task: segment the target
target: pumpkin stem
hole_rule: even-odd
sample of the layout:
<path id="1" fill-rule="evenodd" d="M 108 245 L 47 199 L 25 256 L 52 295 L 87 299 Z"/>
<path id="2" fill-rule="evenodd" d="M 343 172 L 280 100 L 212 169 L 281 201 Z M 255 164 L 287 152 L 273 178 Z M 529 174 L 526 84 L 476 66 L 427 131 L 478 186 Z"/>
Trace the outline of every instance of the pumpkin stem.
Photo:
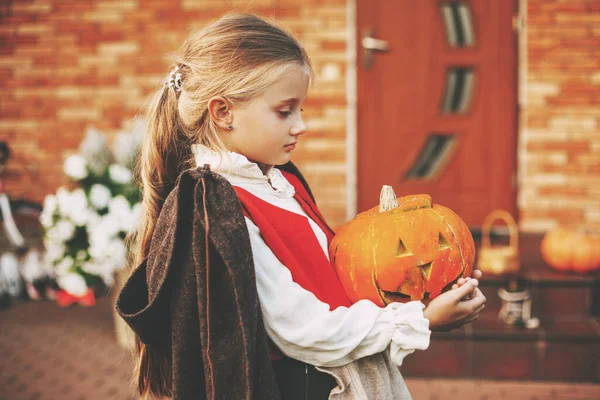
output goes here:
<path id="1" fill-rule="evenodd" d="M 392 187 L 388 185 L 384 185 L 381 191 L 380 197 L 379 212 L 384 212 L 398 207 L 399 205 L 396 195 Z"/>

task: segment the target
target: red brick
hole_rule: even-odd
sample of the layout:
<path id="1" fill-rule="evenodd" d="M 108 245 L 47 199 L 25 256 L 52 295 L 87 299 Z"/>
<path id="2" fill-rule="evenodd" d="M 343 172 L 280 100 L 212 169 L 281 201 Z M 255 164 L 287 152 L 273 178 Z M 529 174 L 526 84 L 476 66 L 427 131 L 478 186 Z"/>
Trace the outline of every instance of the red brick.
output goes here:
<path id="1" fill-rule="evenodd" d="M 68 0 L 61 0 L 59 1 L 55 1 L 53 5 L 55 13 L 62 13 L 62 12 L 70 14 L 78 14 L 85 11 L 89 11 L 93 10 L 95 5 L 95 1 L 83 2 Z"/>
<path id="2" fill-rule="evenodd" d="M 550 218 L 565 223 L 578 223 L 584 221 L 585 219 L 583 210 L 573 209 L 563 209 L 546 209 L 542 210 L 540 209 L 529 209 L 521 211 L 521 219 L 533 219 L 531 220 L 540 219 L 545 219 Z"/>
<path id="3" fill-rule="evenodd" d="M 12 24 L 16 25 L 24 23 L 30 23 L 35 22 L 38 20 L 36 15 L 30 14 L 24 14 L 16 15 L 14 14 L 10 15 L 11 14 L 2 17 L 2 23 L 7 25 Z"/>
<path id="4" fill-rule="evenodd" d="M 584 197 L 588 195 L 588 190 L 583 187 L 565 186 L 563 187 L 543 187 L 538 189 L 539 195 L 543 197 L 553 196 L 576 197 Z"/>
<path id="5" fill-rule="evenodd" d="M 573 163 L 562 166 L 552 165 L 548 165 L 536 164 L 529 167 L 528 171 L 532 173 L 536 172 L 543 173 L 558 173 L 562 174 L 566 176 L 596 176 L 600 175 L 600 165 L 578 165 Z"/>
<path id="6" fill-rule="evenodd" d="M 587 96 L 564 96 L 548 98 L 547 101 L 548 105 L 591 105 L 600 104 L 600 98 L 595 95 L 589 95 Z"/>
<path id="7" fill-rule="evenodd" d="M 78 32 L 77 42 L 83 44 L 92 44 L 100 42 L 114 42 L 123 40 L 127 39 L 122 32 L 103 32 L 99 33 L 93 32 Z"/>
<path id="8" fill-rule="evenodd" d="M 527 116 L 527 126 L 531 128 L 546 127 L 548 126 L 550 117 L 549 115 L 537 115 L 531 114 Z"/>
<path id="9" fill-rule="evenodd" d="M 541 12 L 546 13 L 555 14 L 556 12 L 565 13 L 585 14 L 587 8 L 587 4 L 580 0 L 564 2 L 542 2 L 539 7 Z"/>
<path id="10" fill-rule="evenodd" d="M 532 15 L 528 15 L 527 22 L 529 24 L 543 26 L 551 26 L 555 24 L 555 20 L 553 16 L 547 14 L 537 13 Z"/>
<path id="11" fill-rule="evenodd" d="M 325 41 L 321 42 L 321 48 L 325 51 L 345 51 L 346 49 L 346 42 L 342 42 Z"/>

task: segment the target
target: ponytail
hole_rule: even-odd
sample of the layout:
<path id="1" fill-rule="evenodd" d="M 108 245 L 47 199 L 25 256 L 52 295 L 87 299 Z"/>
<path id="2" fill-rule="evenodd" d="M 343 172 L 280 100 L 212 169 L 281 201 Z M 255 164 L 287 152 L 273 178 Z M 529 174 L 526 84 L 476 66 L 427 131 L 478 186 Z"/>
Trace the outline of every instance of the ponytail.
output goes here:
<path id="1" fill-rule="evenodd" d="M 150 98 L 146 108 L 148 127 L 137 165 L 138 176 L 142 189 L 142 218 L 138 231 L 127 238 L 130 249 L 130 265 L 137 266 L 147 257 L 151 238 L 162 206 L 166 198 L 173 188 L 177 178 L 182 171 L 190 167 L 191 159 L 190 143 L 186 136 L 180 132 L 177 107 L 177 92 L 165 84 L 155 95 Z M 134 373 L 135 384 L 143 400 L 149 396 L 172 397 L 172 372 L 170 348 L 157 345 L 144 344 L 136 334 L 135 342 L 136 359 Z"/>

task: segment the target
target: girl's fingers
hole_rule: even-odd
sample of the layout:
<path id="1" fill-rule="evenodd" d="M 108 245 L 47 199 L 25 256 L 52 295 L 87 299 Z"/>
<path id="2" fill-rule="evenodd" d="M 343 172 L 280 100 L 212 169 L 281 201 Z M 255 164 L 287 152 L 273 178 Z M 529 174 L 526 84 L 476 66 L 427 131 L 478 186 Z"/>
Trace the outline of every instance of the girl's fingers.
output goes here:
<path id="1" fill-rule="evenodd" d="M 477 281 L 473 281 L 463 285 L 458 288 L 454 291 L 447 293 L 452 293 L 454 297 L 455 304 L 461 303 L 461 305 L 467 305 L 468 302 L 463 301 L 466 298 L 470 298 L 474 293 L 477 289 Z"/>
<path id="2" fill-rule="evenodd" d="M 465 320 L 465 324 L 470 323 L 478 319 L 479 318 L 479 314 L 475 314 L 470 316 Z"/>
<path id="3" fill-rule="evenodd" d="M 472 276 L 470 277 L 459 278 L 456 283 L 452 285 L 452 289 L 455 289 L 462 286 L 467 282 L 473 279 L 478 280 L 482 275 L 481 271 L 478 270 L 474 270 Z"/>
<path id="4" fill-rule="evenodd" d="M 481 305 L 474 310 L 473 314 L 478 314 L 482 312 L 485 307 L 485 304 L 483 304 Z"/>
<path id="5" fill-rule="evenodd" d="M 486 299 L 481 290 L 477 287 L 473 293 L 473 297 L 481 297 L 485 301 Z"/>
<path id="6" fill-rule="evenodd" d="M 474 310 L 478 309 L 481 305 L 485 304 L 486 300 L 487 300 L 479 288 L 476 288 L 471 295 L 471 299 L 465 302 L 472 310 Z"/>

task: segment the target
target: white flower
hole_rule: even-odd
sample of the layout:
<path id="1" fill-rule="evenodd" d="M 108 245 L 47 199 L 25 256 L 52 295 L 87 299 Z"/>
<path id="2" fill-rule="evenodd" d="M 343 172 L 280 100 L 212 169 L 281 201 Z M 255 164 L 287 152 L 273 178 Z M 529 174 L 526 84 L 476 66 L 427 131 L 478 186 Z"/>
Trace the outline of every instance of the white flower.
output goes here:
<path id="1" fill-rule="evenodd" d="M 71 205 L 69 212 L 69 217 L 75 224 L 79 226 L 83 226 L 87 223 L 88 215 L 88 204 L 87 197 L 83 189 L 79 188 L 71 193 L 70 201 Z"/>
<path id="2" fill-rule="evenodd" d="M 97 226 L 100 222 L 102 218 L 101 216 L 97 214 L 98 213 L 93 210 L 89 208 L 86 211 L 86 227 L 88 234 L 89 234 L 95 230 Z"/>
<path id="3" fill-rule="evenodd" d="M 114 215 L 119 218 L 127 217 L 131 212 L 131 207 L 129 203 L 125 197 L 121 195 L 118 195 L 110 200 L 109 205 L 109 213 Z"/>
<path id="4" fill-rule="evenodd" d="M 40 222 L 44 228 L 48 228 L 52 226 L 53 221 L 52 216 L 52 215 L 53 214 L 41 212 L 43 213 L 40 216 Z"/>
<path id="5" fill-rule="evenodd" d="M 53 215 L 56 210 L 58 203 L 56 196 L 52 195 L 47 195 L 44 200 L 43 210 L 40 216 L 40 222 L 45 228 L 49 228 L 53 223 Z"/>
<path id="6" fill-rule="evenodd" d="M 87 252 L 84 250 L 80 250 L 77 252 L 76 259 L 80 261 L 86 259 L 87 255 Z"/>
<path id="7" fill-rule="evenodd" d="M 119 231 L 127 233 L 134 229 L 138 211 L 133 209 L 132 208 L 127 200 L 124 196 L 120 195 L 110 200 L 109 209 L 110 214 L 114 215 L 118 218 L 119 224 Z"/>
<path id="8" fill-rule="evenodd" d="M 114 239 L 119 231 L 119 218 L 110 213 L 101 217 L 100 221 L 95 225 L 93 229 L 88 230 L 90 248 L 88 250 L 90 256 L 96 259 L 101 259 L 105 257 L 110 257 L 109 245 L 112 239 Z"/>
<path id="9" fill-rule="evenodd" d="M 101 262 L 87 262 L 83 264 L 82 269 L 87 273 L 99 276 L 104 282 L 107 286 L 111 286 L 114 282 L 114 268 L 112 264 L 105 261 Z"/>
<path id="10" fill-rule="evenodd" d="M 88 176 L 87 165 L 86 159 L 82 155 L 76 154 L 68 157 L 65 161 L 63 167 L 65 174 L 74 180 L 77 181 L 81 180 Z"/>
<path id="11" fill-rule="evenodd" d="M 105 186 L 100 184 L 95 184 L 91 187 L 90 196 L 90 201 L 93 206 L 97 209 L 102 209 L 108 206 L 109 202 L 111 198 L 111 193 L 109 189 Z"/>
<path id="12" fill-rule="evenodd" d="M 82 188 L 79 188 L 70 193 L 65 187 L 61 187 L 57 191 L 55 199 L 48 199 L 49 205 L 50 207 L 55 200 L 58 205 L 58 213 L 61 218 L 69 218 L 75 225 L 82 226 L 86 224 L 88 217 L 87 211 L 88 207 L 88 201 L 85 192 Z M 45 219 L 43 223 L 49 222 L 52 218 L 44 216 Z"/>
<path id="13" fill-rule="evenodd" d="M 112 164 L 109 168 L 109 173 L 110 177 L 114 182 L 122 184 L 126 184 L 132 181 L 133 176 L 131 170 L 125 167 L 118 164 Z"/>
<path id="14" fill-rule="evenodd" d="M 93 262 L 89 261 L 87 262 L 85 262 L 82 266 L 83 271 L 90 274 L 97 275 L 97 270 L 96 266 L 97 264 Z"/>
<path id="15" fill-rule="evenodd" d="M 124 268 L 126 261 L 126 248 L 122 239 L 117 238 L 112 240 L 111 241 L 107 249 L 107 253 L 110 259 L 113 263 L 115 265 L 115 269 L 120 269 Z"/>
<path id="16" fill-rule="evenodd" d="M 106 169 L 112 162 L 112 154 L 106 143 L 106 139 L 102 133 L 95 128 L 91 127 L 86 130 L 86 135 L 80 146 L 80 152 L 86 160 L 90 171 L 96 175 L 101 176 L 105 173 Z"/>
<path id="17" fill-rule="evenodd" d="M 74 264 L 74 261 L 72 257 L 68 256 L 66 257 L 65 257 L 56 264 L 56 270 L 59 276 L 62 275 L 69 273 L 70 270 Z"/>
<path id="18" fill-rule="evenodd" d="M 64 187 L 60 187 L 57 191 L 56 196 L 58 207 L 59 213 L 61 217 L 65 217 L 70 214 L 71 202 L 71 196 L 69 191 Z"/>
<path id="19" fill-rule="evenodd" d="M 103 273 L 98 274 L 100 275 L 100 276 L 103 280 L 105 284 L 109 287 L 113 285 L 114 283 L 114 270 L 110 270 L 109 272 L 108 270 Z"/>
<path id="20" fill-rule="evenodd" d="M 107 257 L 107 247 L 110 241 L 110 238 L 99 234 L 95 234 L 90 237 L 90 245 L 88 249 L 90 256 L 94 259 L 102 259 Z"/>
<path id="21" fill-rule="evenodd" d="M 58 242 L 51 240 L 48 238 L 44 238 L 44 246 L 46 250 L 45 256 L 45 263 L 49 265 L 53 263 L 57 260 L 63 258 L 66 248 L 63 242 Z"/>
<path id="22" fill-rule="evenodd" d="M 52 195 L 47 195 L 44 200 L 43 208 L 44 212 L 54 212 L 58 204 L 58 202 L 56 196 Z"/>
<path id="23" fill-rule="evenodd" d="M 67 219 L 62 219 L 56 223 L 56 225 L 49 229 L 46 233 L 49 238 L 53 241 L 60 242 L 65 242 L 71 239 L 75 232 L 75 226 L 72 222 Z"/>
<path id="24" fill-rule="evenodd" d="M 103 235 L 107 237 L 112 237 L 116 235 L 120 230 L 119 217 L 111 213 L 107 213 L 109 214 L 103 215 L 101 220 L 99 224 L 98 231 Z"/>
<path id="25" fill-rule="evenodd" d="M 58 285 L 64 290 L 72 295 L 77 296 L 81 296 L 85 294 L 88 289 L 84 279 L 81 275 L 74 273 L 66 273 L 66 274 L 58 276 L 57 281 Z"/>
<path id="26" fill-rule="evenodd" d="M 126 217 L 120 219 L 120 231 L 127 233 L 133 231 L 135 223 L 134 215 L 133 213 L 129 213 Z"/>

